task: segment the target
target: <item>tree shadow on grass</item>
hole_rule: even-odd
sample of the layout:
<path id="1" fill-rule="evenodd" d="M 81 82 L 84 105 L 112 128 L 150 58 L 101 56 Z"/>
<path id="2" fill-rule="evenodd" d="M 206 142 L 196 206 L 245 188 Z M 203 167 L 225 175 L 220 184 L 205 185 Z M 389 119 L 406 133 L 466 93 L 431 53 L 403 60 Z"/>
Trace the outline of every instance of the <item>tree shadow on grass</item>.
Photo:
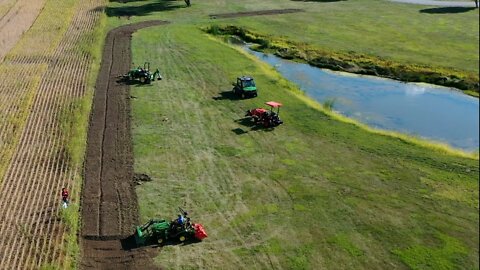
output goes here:
<path id="1" fill-rule="evenodd" d="M 178 2 L 174 0 L 163 0 L 156 3 L 151 3 L 139 6 L 133 6 L 111 7 L 107 7 L 104 12 L 110 17 L 116 17 L 145 16 L 155 12 L 172 10 L 180 8 L 185 8 L 185 5 L 178 4 Z"/>
<path id="2" fill-rule="evenodd" d="M 420 13 L 435 14 L 447 14 L 462 13 L 470 11 L 476 9 L 473 7 L 436 7 L 438 8 L 433 8 L 423 9 L 419 11 Z"/>

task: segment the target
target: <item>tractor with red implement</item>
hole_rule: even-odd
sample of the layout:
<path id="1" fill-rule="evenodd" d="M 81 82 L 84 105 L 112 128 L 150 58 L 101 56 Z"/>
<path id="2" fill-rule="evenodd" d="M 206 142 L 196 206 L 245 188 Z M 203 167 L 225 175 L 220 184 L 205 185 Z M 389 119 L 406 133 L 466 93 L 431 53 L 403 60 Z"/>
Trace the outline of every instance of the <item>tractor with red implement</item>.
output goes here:
<path id="1" fill-rule="evenodd" d="M 253 120 L 256 125 L 260 125 L 267 128 L 275 127 L 284 123 L 279 117 L 279 110 L 282 104 L 274 101 L 270 101 L 265 103 L 266 105 L 270 106 L 270 109 L 258 108 L 247 110 L 245 117 L 249 117 Z M 277 108 L 275 113 L 274 108 Z"/>
<path id="2" fill-rule="evenodd" d="M 186 241 L 200 241 L 207 237 L 207 234 L 202 225 L 198 223 L 191 222 L 189 217 L 187 217 L 187 212 L 181 210 L 181 213 L 176 220 L 169 221 L 162 219 L 153 219 L 141 226 L 137 226 L 134 235 L 135 239 L 135 243 L 137 247 L 153 244 L 163 245 L 167 242 L 178 242 L 182 243 Z"/>

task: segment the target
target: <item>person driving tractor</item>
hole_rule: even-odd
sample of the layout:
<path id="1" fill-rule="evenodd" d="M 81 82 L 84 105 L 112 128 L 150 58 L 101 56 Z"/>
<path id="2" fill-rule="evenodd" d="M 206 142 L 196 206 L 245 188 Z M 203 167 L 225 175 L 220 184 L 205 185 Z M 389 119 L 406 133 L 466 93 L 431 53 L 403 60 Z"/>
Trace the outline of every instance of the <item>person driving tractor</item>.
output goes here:
<path id="1" fill-rule="evenodd" d="M 183 225 L 185 220 L 183 216 L 179 214 L 177 219 L 176 221 L 179 226 L 182 226 Z"/>
<path id="2" fill-rule="evenodd" d="M 178 230 L 183 227 L 185 222 L 185 219 L 180 213 L 177 218 L 171 222 L 170 227 L 171 230 Z"/>

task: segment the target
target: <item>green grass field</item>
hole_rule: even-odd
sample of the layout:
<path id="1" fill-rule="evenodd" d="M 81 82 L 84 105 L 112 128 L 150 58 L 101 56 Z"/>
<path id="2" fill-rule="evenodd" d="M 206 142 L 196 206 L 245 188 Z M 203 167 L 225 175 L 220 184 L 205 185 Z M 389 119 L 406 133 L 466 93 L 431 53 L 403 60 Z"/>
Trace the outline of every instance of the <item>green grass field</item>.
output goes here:
<path id="1" fill-rule="evenodd" d="M 430 14 L 419 12 L 427 7 L 370 0 L 327 2 L 272 0 L 258 1 L 192 0 L 192 8 L 184 8 L 184 1 L 154 1 L 110 2 L 107 11 L 109 27 L 151 19 L 169 20 L 173 24 L 143 30 L 134 35 L 132 48 L 135 64 L 149 60 L 153 67 L 159 67 L 165 79 L 148 86 L 131 87 L 135 172 L 149 174 L 154 180 L 137 188 L 142 221 L 158 217 L 173 218 L 179 205 L 188 209 L 192 218 L 204 225 L 209 236 L 204 242 L 192 245 L 163 247 L 155 261 L 170 269 L 479 269 L 478 196 L 479 165 L 477 159 L 463 158 L 398 138 L 371 133 L 355 125 L 339 121 L 325 113 L 294 86 L 269 67 L 204 33 L 199 28 L 216 23 L 243 26 L 260 33 L 282 36 L 297 42 L 304 42 L 327 50 L 363 53 L 403 63 L 413 63 L 451 68 L 469 72 L 478 72 L 478 9 L 462 13 Z M 285 103 L 280 116 L 286 123 L 273 131 L 253 130 L 242 119 L 245 110 L 261 105 L 269 99 Z M 235 77 L 246 73 L 254 75 L 260 88 L 260 97 L 248 100 L 231 100 L 227 94 Z M 304 8 L 306 13 L 211 20 L 207 14 L 280 8 Z"/>
<path id="2" fill-rule="evenodd" d="M 479 72 L 479 37 L 478 32 L 479 16 L 478 9 L 459 13 L 426 13 L 421 11 L 435 7 L 394 3 L 387 1 L 364 0 L 329 2 L 274 0 L 257 1 L 253 0 L 231 1 L 221 0 L 199 1 L 192 0 L 192 8 L 185 8 L 184 1 L 172 1 L 156 0 L 154 1 L 135 1 L 124 4 L 112 2 L 106 12 L 111 16 L 110 24 L 115 25 L 150 19 L 162 19 L 169 20 L 178 24 L 201 25 L 213 23 L 231 23 L 249 28 L 263 34 L 282 35 L 294 41 L 305 42 L 327 50 L 362 53 L 381 57 L 402 63 L 413 63 L 445 67 L 468 71 Z M 306 13 L 296 13 L 277 16 L 261 16 L 213 20 L 209 19 L 208 14 L 282 8 L 298 8 L 305 9 Z M 126 14 L 135 15 L 128 20 L 117 17 Z"/>
<path id="3" fill-rule="evenodd" d="M 390 137 L 372 134 L 354 125 L 337 121 L 321 111 L 306 104 L 300 91 L 283 79 L 272 69 L 200 31 L 197 26 L 172 24 L 140 31 L 133 39 L 133 52 L 136 63 L 147 59 L 159 67 L 165 79 L 148 86 L 132 87 L 133 129 L 136 172 L 148 173 L 154 180 L 139 186 L 138 192 L 142 221 L 155 217 L 174 217 L 178 205 L 189 209 L 192 217 L 206 226 L 209 237 L 202 243 L 184 246 L 165 246 L 155 260 L 169 269 L 378 269 L 391 268 L 434 269 L 478 268 L 478 160 L 460 158 Z M 262 104 L 267 99 L 286 103 L 281 115 L 286 124 L 272 131 L 252 130 L 241 119 L 245 110 Z M 254 75 L 261 90 L 257 99 L 235 100 L 220 97 L 219 93 L 230 90 L 235 76 L 247 72 Z"/>

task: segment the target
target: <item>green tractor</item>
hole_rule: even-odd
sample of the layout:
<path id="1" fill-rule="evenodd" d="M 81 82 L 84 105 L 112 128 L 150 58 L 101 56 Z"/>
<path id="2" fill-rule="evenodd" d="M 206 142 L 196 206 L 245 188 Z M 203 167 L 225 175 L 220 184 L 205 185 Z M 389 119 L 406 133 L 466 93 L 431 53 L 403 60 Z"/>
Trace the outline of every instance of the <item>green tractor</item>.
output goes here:
<path id="1" fill-rule="evenodd" d="M 143 68 L 139 66 L 139 67 L 131 69 L 129 72 L 124 75 L 120 76 L 126 81 L 131 82 L 138 81 L 143 84 L 149 84 L 156 79 L 161 80 L 162 78 L 159 69 L 156 69 L 154 73 L 150 72 L 150 64 L 149 62 L 145 62 Z"/>
<path id="2" fill-rule="evenodd" d="M 207 235 L 202 225 L 198 223 L 191 223 L 189 218 L 183 222 L 179 222 L 181 215 L 179 215 L 179 219 L 174 220 L 170 222 L 163 219 L 153 219 L 141 226 L 137 226 L 134 236 L 135 236 L 135 242 L 137 247 L 154 244 L 162 245 L 169 241 L 186 242 L 184 241 L 195 240 L 200 241 L 207 237 Z"/>
<path id="3" fill-rule="evenodd" d="M 234 94 L 240 97 L 246 98 L 247 97 L 257 97 L 257 88 L 253 78 L 248 76 L 241 76 L 243 77 L 238 77 L 236 83 L 232 83 L 233 87 L 234 85 L 233 92 Z"/>

